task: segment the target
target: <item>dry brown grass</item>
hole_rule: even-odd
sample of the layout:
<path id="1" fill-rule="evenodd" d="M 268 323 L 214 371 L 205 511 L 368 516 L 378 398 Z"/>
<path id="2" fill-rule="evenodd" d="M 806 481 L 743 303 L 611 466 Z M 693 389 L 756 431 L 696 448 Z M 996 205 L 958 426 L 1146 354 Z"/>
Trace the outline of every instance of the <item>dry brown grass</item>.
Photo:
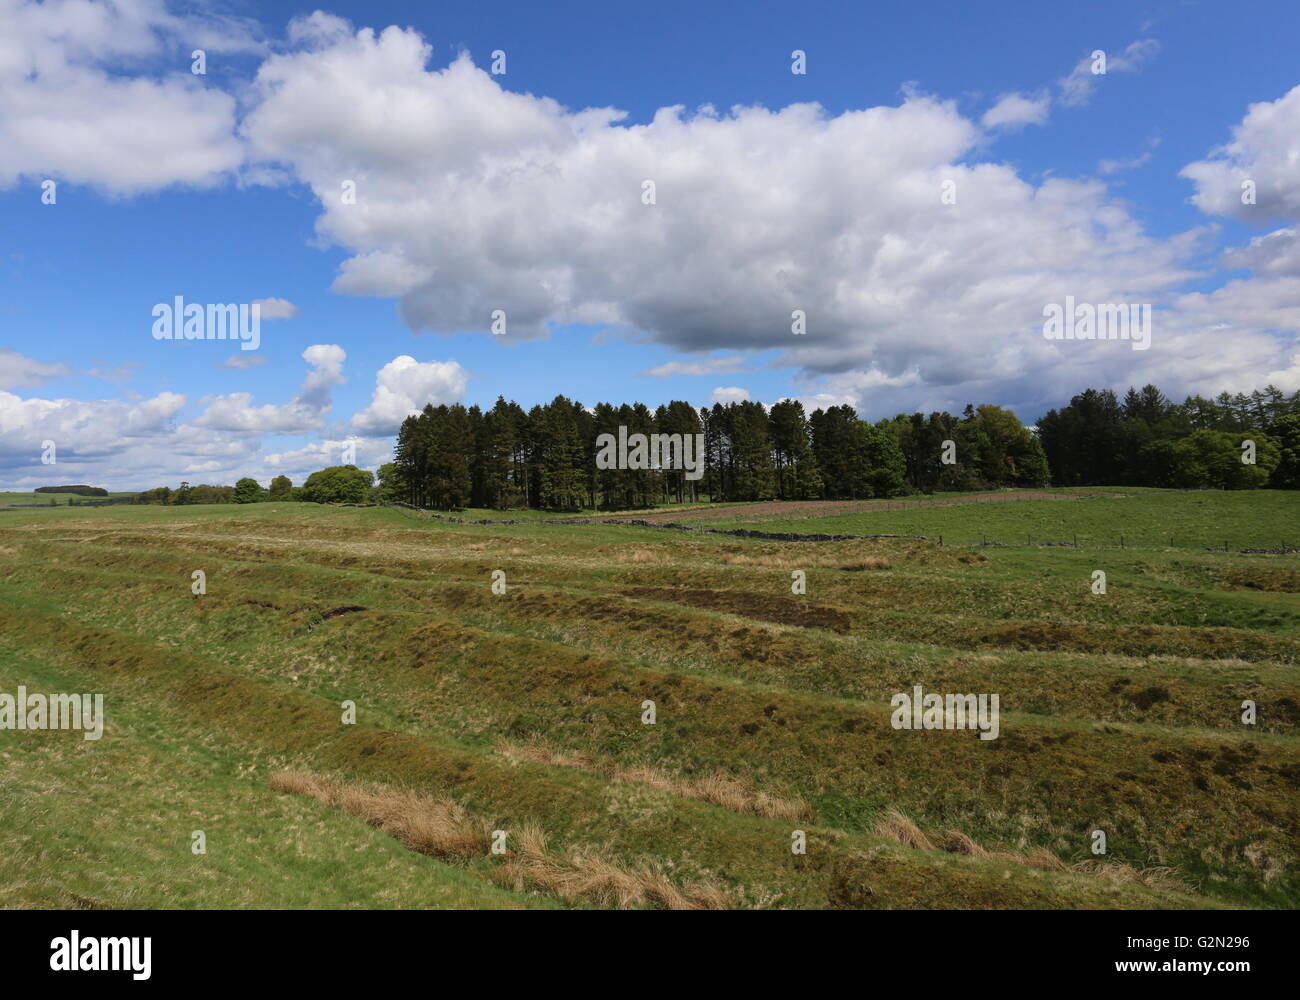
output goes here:
<path id="1" fill-rule="evenodd" d="M 802 798 L 774 796 L 728 776 L 718 775 L 701 778 L 676 777 L 645 765 L 626 768 L 603 766 L 585 754 L 557 750 L 535 737 L 528 741 L 500 741 L 497 746 L 498 752 L 511 759 L 569 767 L 601 775 L 610 780 L 641 783 L 676 796 L 704 801 L 737 813 L 797 821 L 813 821 L 815 817 L 812 808 Z"/>
<path id="2" fill-rule="evenodd" d="M 769 551 L 732 553 L 721 556 L 721 562 L 731 566 L 752 566 L 783 569 L 790 568 L 828 568 L 851 571 L 892 569 L 894 565 L 892 560 L 883 556 L 857 556 L 850 562 L 845 563 L 845 553 L 833 551 L 801 552 L 797 561 L 793 561 L 789 552 L 778 550 Z"/>
<path id="3" fill-rule="evenodd" d="M 776 554 L 763 554 L 729 553 L 721 556 L 721 562 L 726 565 L 737 566 L 758 566 L 772 568 L 785 568 L 790 562 L 789 556 Z M 804 562 L 809 565 L 821 565 L 814 559 L 809 559 Z"/>
<path id="4" fill-rule="evenodd" d="M 1036 847 L 1024 854 L 1008 851 L 1000 851 L 990 850 L 977 843 L 965 833 L 955 830 L 949 830 L 940 846 L 945 851 L 979 858 L 1000 860 L 1023 864 L 1040 870 L 1065 872 L 1070 870 L 1069 866 L 1044 848 Z"/>
<path id="5" fill-rule="evenodd" d="M 600 768 L 593 758 L 584 753 L 560 751 L 536 736 L 527 740 L 500 739 L 496 745 L 497 752 L 511 760 L 571 767 L 594 773 L 600 773 Z"/>
<path id="6" fill-rule="evenodd" d="M 678 888 L 660 868 L 644 862 L 634 867 L 618 864 L 589 846 L 573 846 L 564 855 L 548 851 L 543 830 L 530 823 L 513 836 L 515 846 L 492 875 L 497 880 L 520 890 L 528 888 L 547 892 L 567 901 L 625 908 L 654 905 L 669 909 L 726 909 L 732 901 L 724 889 L 711 881 L 699 879 Z M 366 784 L 347 784 L 300 769 L 274 772 L 268 780 L 273 791 L 306 796 L 364 819 L 416 852 L 463 866 L 489 856 L 490 827 L 450 799 L 437 799 L 417 791 Z"/>
<path id="7" fill-rule="evenodd" d="M 1176 868 L 1169 866 L 1157 866 L 1140 869 L 1123 862 L 1097 862 L 1085 861 L 1071 866 L 1071 870 L 1093 875 L 1118 884 L 1133 884 L 1156 890 L 1182 892 L 1194 891 L 1181 876 Z"/>
<path id="8" fill-rule="evenodd" d="M 572 847 L 563 855 L 548 851 L 544 833 L 533 825 L 519 831 L 515 850 L 499 870 L 499 878 L 520 888 L 529 887 L 545 891 L 569 902 L 580 901 L 621 908 L 653 905 L 672 910 L 724 909 L 729 907 L 730 899 L 722 889 L 712 882 L 698 880 L 679 888 L 660 870 L 644 863 L 633 869 L 610 862 L 598 852 L 586 847 Z"/>
<path id="9" fill-rule="evenodd" d="M 845 571 L 885 570 L 894 568 L 891 560 L 881 557 L 867 557 L 847 564 L 839 565 L 839 569 Z"/>
<path id="10" fill-rule="evenodd" d="M 782 798 L 753 788 L 732 778 L 716 775 L 697 779 L 673 777 L 646 765 L 633 768 L 615 770 L 611 776 L 616 780 L 640 782 L 681 797 L 697 799 L 739 813 L 746 813 L 765 817 L 798 821 L 814 819 L 811 807 L 800 798 Z"/>
<path id="11" fill-rule="evenodd" d="M 884 555 L 862 555 L 862 545 L 851 546 L 825 542 L 824 547 L 800 550 L 794 558 L 786 545 L 781 544 L 765 547 L 756 547 L 734 552 L 720 551 L 712 555 L 712 559 L 728 566 L 747 566 L 777 569 L 832 569 L 848 571 L 875 570 L 886 570 L 894 568 L 895 560 Z M 914 554 L 910 551 L 890 552 L 896 557 L 910 562 Z"/>
<path id="12" fill-rule="evenodd" d="M 323 797 L 324 793 L 322 786 L 316 777 L 309 772 L 295 769 L 291 769 L 272 773 L 269 778 L 269 785 L 273 790 L 283 794 L 306 795 L 325 801 Z"/>
<path id="13" fill-rule="evenodd" d="M 285 793 L 310 796 L 325 804 L 338 807 L 380 829 L 413 850 L 443 860 L 464 864 L 487 853 L 490 835 L 486 825 L 470 816 L 459 804 L 447 799 L 438 799 L 415 790 L 366 785 L 348 785 L 300 770 L 272 773 L 269 783 L 274 790 Z"/>
<path id="14" fill-rule="evenodd" d="M 981 859 L 1011 862 L 1047 872 L 1089 874 L 1114 883 L 1139 885 L 1150 889 L 1183 892 L 1193 891 L 1173 867 L 1136 868 L 1126 863 L 1113 861 L 1086 861 L 1069 864 L 1045 848 L 1035 847 L 1023 852 L 987 849 L 961 831 L 950 829 L 942 840 L 937 841 L 926 833 L 912 820 L 896 809 L 892 809 L 875 824 L 873 833 L 916 850 L 939 850 Z"/>
<path id="15" fill-rule="evenodd" d="M 912 849 L 923 850 L 937 850 L 936 846 L 924 832 L 909 818 L 896 809 L 892 809 L 876 822 L 872 831 L 878 836 L 892 840 Z"/>

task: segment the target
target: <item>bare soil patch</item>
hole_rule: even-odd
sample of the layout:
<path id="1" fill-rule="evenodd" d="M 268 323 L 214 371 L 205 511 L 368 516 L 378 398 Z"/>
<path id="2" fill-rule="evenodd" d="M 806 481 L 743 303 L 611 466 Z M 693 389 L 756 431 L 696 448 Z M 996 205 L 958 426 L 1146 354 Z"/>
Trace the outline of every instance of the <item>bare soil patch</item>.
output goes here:
<path id="1" fill-rule="evenodd" d="M 788 600 L 767 595 L 736 591 L 720 591 L 641 587 L 627 589 L 622 592 L 629 597 L 669 602 L 782 624 L 813 628 L 823 628 L 842 634 L 849 633 L 851 626 L 850 616 L 840 609 L 792 599 Z"/>

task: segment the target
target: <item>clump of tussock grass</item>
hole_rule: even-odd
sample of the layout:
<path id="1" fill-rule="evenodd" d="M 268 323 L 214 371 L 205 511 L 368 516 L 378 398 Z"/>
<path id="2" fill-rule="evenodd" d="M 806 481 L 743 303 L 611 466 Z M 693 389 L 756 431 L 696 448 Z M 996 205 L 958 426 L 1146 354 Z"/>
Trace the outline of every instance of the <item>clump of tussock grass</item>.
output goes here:
<path id="1" fill-rule="evenodd" d="M 622 908 L 653 905 L 668 909 L 726 909 L 732 902 L 724 888 L 709 880 L 694 880 L 678 888 L 660 867 L 644 862 L 632 867 L 621 865 L 588 846 L 575 845 L 562 854 L 548 851 L 544 832 L 535 824 L 526 824 L 515 837 L 516 846 L 492 875 L 500 882 L 547 892 L 569 902 L 585 902 Z M 417 852 L 463 866 L 490 855 L 490 826 L 450 799 L 439 799 L 413 790 L 366 784 L 347 784 L 303 770 L 295 769 L 274 772 L 268 780 L 272 789 L 285 794 L 304 795 L 361 818 Z"/>
<path id="2" fill-rule="evenodd" d="M 841 565 L 837 568 L 843 571 L 885 570 L 893 568 L 893 563 L 888 559 L 881 557 L 870 557 Z"/>
<path id="3" fill-rule="evenodd" d="M 1036 847 L 1024 854 L 1007 851 L 990 850 L 980 845 L 962 831 L 949 830 L 939 847 L 945 851 L 977 858 L 1007 861 L 1023 864 L 1040 870 L 1063 872 L 1070 871 L 1070 867 L 1045 848 Z"/>
<path id="4" fill-rule="evenodd" d="M 812 809 L 802 798 L 774 796 L 728 776 L 718 775 L 696 778 L 673 776 L 646 765 L 625 768 L 609 765 L 602 766 L 586 754 L 567 752 L 553 748 L 540 739 L 534 738 L 527 741 L 500 741 L 497 746 L 498 752 L 511 759 L 569 767 L 601 775 L 609 780 L 641 783 L 676 796 L 704 801 L 737 813 L 800 821 L 813 821 L 815 817 Z"/>
<path id="5" fill-rule="evenodd" d="M 661 869 L 644 863 L 632 868 L 613 863 L 592 848 L 574 846 L 562 855 L 548 850 L 544 833 L 537 826 L 529 825 L 520 830 L 515 851 L 499 869 L 499 878 L 518 887 L 541 889 L 569 902 L 587 902 L 624 909 L 650 905 L 673 910 L 727 909 L 731 900 L 723 889 L 711 881 L 695 880 L 678 888 Z"/>
<path id="6" fill-rule="evenodd" d="M 964 832 L 951 829 L 940 839 L 933 838 L 899 810 L 892 809 L 877 821 L 873 828 L 875 834 L 915 850 L 940 850 L 979 859 L 1012 862 L 1042 871 L 1093 875 L 1115 884 L 1135 885 L 1162 891 L 1188 892 L 1193 890 L 1173 867 L 1160 866 L 1143 869 L 1118 861 L 1088 861 L 1067 863 L 1045 848 L 1035 847 L 1023 853 L 1005 850 L 991 850 L 980 845 Z"/>
<path id="7" fill-rule="evenodd" d="M 450 799 L 438 799 L 414 790 L 365 785 L 348 785 L 300 770 L 272 773 L 270 780 L 271 789 L 287 794 L 306 795 L 365 820 L 413 850 L 443 860 L 464 864 L 487 853 L 490 835 L 486 824 L 473 818 L 463 807 Z"/>
<path id="8" fill-rule="evenodd" d="M 273 790 L 282 794 L 305 795 L 325 801 L 326 792 L 317 777 L 309 772 L 295 769 L 291 769 L 272 773 L 269 778 L 269 785 Z"/>
<path id="9" fill-rule="evenodd" d="M 812 552 L 802 548 L 795 553 L 788 550 L 746 552 L 724 555 L 720 562 L 730 566 L 753 566 L 784 569 L 792 566 L 826 568 L 853 571 L 873 569 L 885 570 L 894 568 L 894 561 L 884 556 L 859 556 L 850 562 L 845 562 L 846 552 Z"/>
<path id="10" fill-rule="evenodd" d="M 600 768 L 593 758 L 584 753 L 560 751 L 536 736 L 527 740 L 515 740 L 505 739 L 499 740 L 496 746 L 497 752 L 511 760 L 570 767 L 594 773 L 600 773 Z"/>
<path id="11" fill-rule="evenodd" d="M 811 807 L 801 798 L 784 798 L 754 789 L 732 778 L 716 775 L 696 779 L 673 777 L 646 765 L 617 771 L 612 775 L 618 780 L 640 782 L 681 797 L 698 799 L 738 813 L 747 813 L 770 818 L 797 820 L 812 820 L 814 816 Z"/>
<path id="12" fill-rule="evenodd" d="M 1113 861 L 1099 862 L 1083 861 L 1070 866 L 1070 870 L 1096 876 L 1117 884 L 1137 885 L 1156 890 L 1183 892 L 1193 891 L 1174 866 L 1156 866 L 1145 868 L 1138 868 L 1123 862 Z"/>
<path id="13" fill-rule="evenodd" d="M 910 848 L 920 850 L 937 850 L 936 846 L 919 826 L 897 809 L 892 809 L 877 821 L 872 830 L 878 836 L 891 840 Z"/>
<path id="14" fill-rule="evenodd" d="M 721 560 L 723 564 L 735 566 L 757 566 L 775 568 L 783 568 L 791 562 L 790 556 L 782 554 L 771 555 L 767 554 L 756 555 L 745 553 L 723 555 Z M 804 562 L 819 565 L 814 561 L 805 560 Z"/>

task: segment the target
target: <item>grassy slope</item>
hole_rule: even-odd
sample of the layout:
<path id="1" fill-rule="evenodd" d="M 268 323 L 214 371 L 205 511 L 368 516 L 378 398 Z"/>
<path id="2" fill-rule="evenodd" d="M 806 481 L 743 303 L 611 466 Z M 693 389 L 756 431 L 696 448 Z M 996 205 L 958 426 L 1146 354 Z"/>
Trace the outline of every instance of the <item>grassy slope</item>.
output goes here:
<path id="1" fill-rule="evenodd" d="M 19 887 L 0 902 L 51 906 L 77 895 L 101 905 L 498 905 L 549 898 L 494 888 L 488 860 L 464 872 L 416 855 L 343 813 L 267 791 L 267 771 L 289 764 L 447 793 L 507 830 L 539 822 L 559 846 L 599 844 L 628 863 L 657 858 L 680 876 L 719 879 L 742 903 L 797 906 L 999 906 L 1295 905 L 1300 686 L 1296 557 L 1024 549 L 975 552 L 905 543 L 780 545 L 612 526 L 461 526 L 415 520 L 390 511 L 270 505 L 7 513 L 0 520 L 0 631 L 11 651 L 0 664 L 0 689 L 104 690 L 114 729 L 97 745 L 68 734 L 0 734 L 0 804 L 24 822 L 0 825 L 0 880 Z M 877 819 L 898 807 L 936 836 L 955 827 L 993 850 L 1049 849 L 1067 861 L 1086 861 L 1089 831 L 1106 829 L 1112 858 L 1140 868 L 1173 864 L 1198 896 L 904 847 L 873 832 Z M 501 737 L 537 738 L 606 772 L 646 765 L 675 776 L 724 774 L 813 808 L 808 857 L 789 855 L 790 821 L 753 816 L 575 767 L 512 762 L 496 751 Z M 989 743 L 965 733 L 892 731 L 887 698 L 916 682 L 933 691 L 1000 691 L 1004 735 Z M 187 854 L 188 830 L 203 827 L 221 848 L 198 860 Z M 1262 724 L 1248 732 L 1235 719 L 1243 697 L 1259 700 Z M 789 596 L 790 569 L 808 571 L 809 597 Z M 338 704 L 356 699 L 359 725 L 339 727 Z M 1087 590 L 1094 567 L 1111 578 L 1106 598 Z M 640 725 L 642 699 L 658 702 L 659 725 Z M 208 573 L 208 596 L 190 597 L 189 574 Z M 35 789 L 58 789 L 47 810 L 29 809 Z M 507 595 L 490 594 L 489 573 L 507 571 Z M 367 609 L 321 622 L 319 613 L 344 604 Z M 1176 507 L 1185 494 L 1163 498 L 1169 517 L 1197 517 Z M 1011 505 L 1088 511 L 1092 502 Z M 987 516 L 993 504 L 951 510 Z M 296 850 L 267 851 L 276 836 Z"/>
<path id="2" fill-rule="evenodd" d="M 85 908 L 253 908 L 530 907 L 555 905 L 545 897 L 517 895 L 486 886 L 470 874 L 408 850 L 361 821 L 308 800 L 281 797 L 247 777 L 245 758 L 239 747 L 211 733 L 177 724 L 176 717 L 144 702 L 113 701 L 112 724 L 100 742 L 85 741 L 80 733 L 6 733 L 0 739 L 0 854 L 0 907 Z M 7 653 L 0 655 L 0 690 L 12 693 L 22 683 L 31 691 L 81 691 L 85 677 Z M 190 836 L 198 828 L 207 837 L 207 854 L 193 855 Z"/>

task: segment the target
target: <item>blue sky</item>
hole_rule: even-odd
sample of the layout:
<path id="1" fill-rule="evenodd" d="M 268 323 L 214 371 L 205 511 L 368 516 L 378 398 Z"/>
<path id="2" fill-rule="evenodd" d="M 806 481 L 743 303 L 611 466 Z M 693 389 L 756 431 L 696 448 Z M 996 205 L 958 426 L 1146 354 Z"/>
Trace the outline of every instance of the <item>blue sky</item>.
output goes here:
<path id="1" fill-rule="evenodd" d="M 146 0 L 83 7 L 0 2 L 0 320 L 0 487 L 27 488 L 58 479 L 125 488 L 310 472 L 354 439 L 363 466 L 384 460 L 399 414 L 426 401 L 490 404 L 499 393 L 528 406 L 562 393 L 586 402 L 801 398 L 810 406 L 851 401 L 865 417 L 994 401 L 1031 420 L 1086 386 L 1155 381 L 1172 394 L 1300 385 L 1296 332 L 1300 293 L 1300 65 L 1294 54 L 1300 19 L 1295 3 L 871 4 L 337 3 L 323 9 L 275 3 L 173 7 Z M 265 320 L 256 353 L 215 342 L 159 342 L 150 336 L 151 308 L 178 295 L 198 304 L 283 299 L 293 317 Z M 1042 304 L 1069 294 L 1096 302 L 1152 302 L 1158 318 L 1149 352 L 1121 344 L 1045 344 L 1039 331 Z M 338 181 L 357 175 L 361 212 L 337 204 Z M 502 338 L 487 331 L 496 304 L 518 323 Z M 790 337 L 789 306 L 807 310 L 809 336 Z M 1242 176 L 1258 182 L 1257 203 L 1241 205 L 1235 191 Z M 657 204 L 640 203 L 640 179 L 657 177 Z M 58 471 L 39 462 L 44 440 L 58 444 Z M 958 205 L 942 205 L 937 185 L 953 177 Z M 1110 60 L 1104 77 L 1085 71 L 1095 49 Z M 207 75 L 189 73 L 193 48 L 205 48 Z M 505 75 L 486 74 L 494 49 L 506 52 Z M 807 74 L 790 73 L 793 49 L 806 51 Z M 56 204 L 42 204 L 42 181 L 56 180 Z M 587 107 L 626 113 L 581 118 Z"/>

